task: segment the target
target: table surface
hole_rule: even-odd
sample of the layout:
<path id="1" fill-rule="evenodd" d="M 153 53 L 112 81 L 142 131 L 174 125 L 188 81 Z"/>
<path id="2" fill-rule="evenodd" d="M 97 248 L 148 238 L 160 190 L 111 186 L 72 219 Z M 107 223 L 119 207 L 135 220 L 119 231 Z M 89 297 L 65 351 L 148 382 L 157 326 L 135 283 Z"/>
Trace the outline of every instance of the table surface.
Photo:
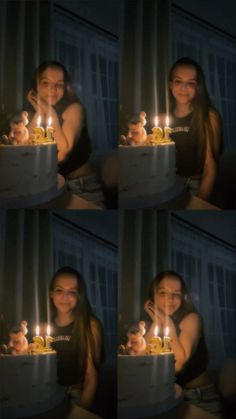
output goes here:
<path id="1" fill-rule="evenodd" d="M 83 209 L 81 210 L 88 209 L 100 209 L 102 208 L 87 200 L 78 196 L 67 190 L 65 190 L 60 196 L 55 199 L 51 201 L 41 205 L 36 208 L 45 209 Z"/>
<path id="2" fill-rule="evenodd" d="M 69 409 L 68 403 L 64 402 L 55 408 L 51 410 L 28 418 L 29 419 L 103 419 L 93 413 L 86 410 L 76 405 L 74 405 L 70 408 Z"/>
<path id="3" fill-rule="evenodd" d="M 202 210 L 219 210 L 221 209 L 217 207 L 195 196 L 191 196 L 185 207 L 185 209 Z"/>
<path id="4" fill-rule="evenodd" d="M 145 419 L 215 419 L 218 418 L 214 415 L 201 409 L 200 408 L 189 403 L 185 401 L 182 401 L 178 406 L 171 410 L 158 415 L 147 418 Z"/>

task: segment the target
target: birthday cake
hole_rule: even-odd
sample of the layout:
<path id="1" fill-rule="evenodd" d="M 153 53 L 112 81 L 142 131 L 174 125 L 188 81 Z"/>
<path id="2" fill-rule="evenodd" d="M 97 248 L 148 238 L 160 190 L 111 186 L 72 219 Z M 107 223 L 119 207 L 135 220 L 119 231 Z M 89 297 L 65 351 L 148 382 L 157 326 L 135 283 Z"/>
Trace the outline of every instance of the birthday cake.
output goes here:
<path id="1" fill-rule="evenodd" d="M 165 410 L 173 404 L 175 397 L 175 384 L 174 353 L 164 353 L 157 355 L 140 355 L 136 356 L 124 355 L 118 355 L 118 417 L 124 419 L 148 417 L 159 413 Z"/>
<path id="2" fill-rule="evenodd" d="M 0 204 L 4 207 L 5 205 L 10 207 L 19 206 L 22 201 L 22 207 L 27 206 L 27 202 L 33 201 L 33 199 L 44 194 L 49 194 L 51 190 L 55 190 L 57 183 L 57 146 L 55 142 L 45 143 L 39 144 L 0 145 Z"/>
<path id="3" fill-rule="evenodd" d="M 176 149 L 175 144 L 169 137 L 173 129 L 169 128 L 169 120 L 167 117 L 167 125 L 163 128 L 156 126 L 152 127 L 152 134 L 148 134 L 144 128 L 146 121 L 146 116 L 145 112 L 141 112 L 139 116 L 133 117 L 128 125 L 129 131 L 127 136 L 120 136 L 121 143 L 119 146 L 119 162 L 120 166 L 119 187 L 119 204 L 120 208 L 134 208 L 155 207 L 160 206 L 167 202 L 172 200 L 178 196 L 183 189 L 183 181 L 176 176 Z"/>
<path id="4" fill-rule="evenodd" d="M 175 185 L 176 177 L 176 156 L 175 143 L 171 141 L 168 141 L 157 144 L 152 144 L 148 145 L 144 144 L 137 146 L 132 146 L 120 145 L 119 148 L 120 170 L 119 187 L 119 191 L 122 199 L 137 199 L 144 200 L 149 197 L 156 196 L 171 189 Z"/>
<path id="5" fill-rule="evenodd" d="M 149 339 L 147 343 L 144 337 L 146 332 L 144 320 L 131 326 L 127 333 L 128 340 L 125 345 L 120 345 L 118 357 L 118 419 L 127 419 L 146 418 L 158 414 L 175 406 L 181 397 L 181 389 L 175 383 L 175 377 L 174 354 L 171 348 L 171 344 L 172 340 L 169 336 L 169 327 L 166 328 L 166 333 L 163 339 L 158 335 L 158 327 L 155 328 L 154 335 Z"/>
<path id="6" fill-rule="evenodd" d="M 17 418 L 21 418 L 35 415 L 52 409 L 63 401 L 64 397 L 64 393 L 63 388 L 58 385 L 57 380 L 57 363 L 56 352 L 53 351 L 34 354 L 26 354 L 18 355 L 0 354 L 0 418 L 4 419 Z"/>
<path id="7" fill-rule="evenodd" d="M 64 389 L 57 382 L 57 359 L 56 352 L 52 350 L 51 345 L 53 339 L 50 335 L 50 325 L 48 325 L 46 338 L 39 336 L 39 327 L 38 325 L 36 335 L 33 339 L 33 343 L 28 343 L 26 336 L 28 332 L 26 320 L 22 320 L 22 322 L 13 325 L 9 332 L 10 340 L 7 345 L 3 344 L 0 345 L 0 418 L 4 419 L 30 417 L 52 409 L 63 401 L 64 397 Z"/>

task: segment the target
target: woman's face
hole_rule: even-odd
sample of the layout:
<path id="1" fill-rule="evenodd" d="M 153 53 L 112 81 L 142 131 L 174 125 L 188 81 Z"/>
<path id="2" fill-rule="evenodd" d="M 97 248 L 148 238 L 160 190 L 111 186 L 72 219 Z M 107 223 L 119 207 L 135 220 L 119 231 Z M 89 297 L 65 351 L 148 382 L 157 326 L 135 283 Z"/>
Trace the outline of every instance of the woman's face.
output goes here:
<path id="1" fill-rule="evenodd" d="M 197 89 L 197 73 L 195 68 L 190 66 L 180 66 L 175 69 L 173 75 L 172 81 L 170 83 L 170 89 L 175 99 L 178 104 L 186 105 L 190 105 L 193 99 L 195 98 Z"/>
<path id="2" fill-rule="evenodd" d="M 62 275 L 55 279 L 53 291 L 51 291 L 50 295 L 52 299 L 54 305 L 59 313 L 64 314 L 71 313 L 77 304 L 79 296 L 78 284 L 75 276 L 69 275 Z"/>
<path id="3" fill-rule="evenodd" d="M 171 315 L 175 313 L 179 308 L 182 302 L 182 298 L 181 283 L 179 279 L 175 277 L 168 276 L 164 278 L 160 282 L 156 291 L 155 298 L 155 303 L 159 309 L 160 309 L 167 315 Z"/>
<path id="4" fill-rule="evenodd" d="M 39 95 L 41 99 L 45 100 L 48 104 L 52 106 L 57 104 L 61 100 L 64 95 L 65 88 L 64 75 L 63 71 L 59 68 L 52 68 L 48 67 L 41 75 L 37 85 L 37 90 Z"/>

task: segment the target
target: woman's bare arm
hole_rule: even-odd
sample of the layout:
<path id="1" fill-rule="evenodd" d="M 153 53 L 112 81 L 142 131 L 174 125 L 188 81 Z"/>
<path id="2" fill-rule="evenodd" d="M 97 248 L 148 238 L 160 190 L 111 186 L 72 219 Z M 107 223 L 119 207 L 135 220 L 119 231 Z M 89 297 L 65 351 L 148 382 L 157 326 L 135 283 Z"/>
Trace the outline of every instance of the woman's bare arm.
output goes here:
<path id="1" fill-rule="evenodd" d="M 175 356 L 175 368 L 177 372 L 182 370 L 194 352 L 196 348 L 200 338 L 201 332 L 201 323 L 199 315 L 196 313 L 191 313 L 185 317 L 180 324 L 180 333 L 178 337 L 175 327 L 172 319 L 169 326 L 170 328 L 170 336 L 172 340 L 171 345 L 173 351 Z"/>
<path id="2" fill-rule="evenodd" d="M 94 397 L 96 392 L 98 376 L 97 369 L 94 364 L 98 366 L 101 361 L 102 347 L 102 336 L 100 327 L 97 321 L 93 320 L 91 322 L 91 328 L 94 341 L 95 352 L 94 357 L 95 355 L 95 360 L 93 359 L 91 350 L 89 347 L 89 351 L 87 361 L 87 365 L 82 393 L 81 400 L 81 407 L 84 407 L 86 409 L 90 409 L 92 405 Z"/>
<path id="3" fill-rule="evenodd" d="M 213 133 L 213 142 L 214 143 L 210 144 L 209 135 L 207 132 L 206 147 L 206 157 L 204 166 L 202 179 L 201 184 L 197 196 L 202 199 L 208 201 L 212 193 L 216 177 L 217 169 L 217 164 L 216 159 L 218 158 L 220 150 L 221 132 L 220 123 L 218 115 L 214 112 L 209 112 L 209 118 Z M 213 152 L 213 148 L 214 150 L 214 155 Z"/>

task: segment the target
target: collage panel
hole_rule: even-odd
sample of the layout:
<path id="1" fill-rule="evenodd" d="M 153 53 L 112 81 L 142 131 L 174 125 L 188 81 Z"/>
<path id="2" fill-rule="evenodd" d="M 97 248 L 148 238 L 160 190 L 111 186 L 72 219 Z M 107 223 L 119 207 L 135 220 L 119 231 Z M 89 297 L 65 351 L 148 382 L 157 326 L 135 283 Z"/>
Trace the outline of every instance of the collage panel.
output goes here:
<path id="1" fill-rule="evenodd" d="M 120 208 L 126 209 L 139 208 L 184 210 L 185 209 L 235 209 L 235 181 L 236 177 L 235 168 L 236 159 L 235 146 L 232 130 L 235 125 L 236 103 L 235 69 L 236 61 L 235 3 L 229 1 L 213 0 L 196 2 L 183 0 L 167 1 L 158 0 L 142 1 L 137 0 L 131 1 L 122 1 L 120 48 L 121 52 L 120 69 L 120 139 L 119 143 L 120 165 L 119 200 Z"/>
<path id="2" fill-rule="evenodd" d="M 71 0 L 26 0 L 2 0 L 0 4 L 0 190 L 0 208 L 29 208 L 94 209 L 117 208 L 117 188 L 118 164 L 116 155 L 118 132 L 118 96 L 119 38 L 119 1 L 99 0 Z"/>
<path id="3" fill-rule="evenodd" d="M 116 367 L 117 345 L 117 291 L 118 251 L 117 229 L 118 221 L 116 212 L 97 211 L 89 212 L 26 210 L 0 210 L 0 242 L 1 254 L 0 297 L 0 419 L 16 418 L 43 419 L 87 419 L 116 418 L 116 397 L 117 392 Z"/>
<path id="4" fill-rule="evenodd" d="M 126 210 L 120 216 L 120 273 L 118 307 L 119 314 L 118 331 L 119 348 L 118 357 L 118 418 L 167 419 L 194 419 L 233 418 L 235 413 L 236 365 L 236 291 L 235 287 L 236 269 L 236 214 L 204 211 L 174 211 Z"/>

